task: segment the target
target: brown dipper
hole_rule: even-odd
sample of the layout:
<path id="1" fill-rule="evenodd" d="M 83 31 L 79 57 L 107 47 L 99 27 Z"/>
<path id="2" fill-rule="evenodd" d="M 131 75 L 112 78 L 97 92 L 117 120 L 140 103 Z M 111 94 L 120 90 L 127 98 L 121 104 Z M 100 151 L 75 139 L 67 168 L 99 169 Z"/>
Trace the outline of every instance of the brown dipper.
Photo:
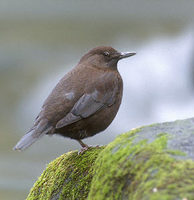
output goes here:
<path id="1" fill-rule="evenodd" d="M 116 116 L 122 99 L 123 85 L 122 79 L 117 69 L 117 62 L 121 59 L 135 55 L 135 53 L 120 53 L 111 47 L 101 46 L 91 50 L 81 58 L 77 66 L 65 75 L 59 82 L 45 101 L 39 114 L 37 117 L 33 126 L 27 134 L 23 136 L 13 149 L 18 150 L 24 150 L 32 144 L 42 136 L 46 134 L 50 135 L 57 134 L 77 140 L 84 149 L 89 147 L 80 140 L 94 135 L 106 129 Z"/>

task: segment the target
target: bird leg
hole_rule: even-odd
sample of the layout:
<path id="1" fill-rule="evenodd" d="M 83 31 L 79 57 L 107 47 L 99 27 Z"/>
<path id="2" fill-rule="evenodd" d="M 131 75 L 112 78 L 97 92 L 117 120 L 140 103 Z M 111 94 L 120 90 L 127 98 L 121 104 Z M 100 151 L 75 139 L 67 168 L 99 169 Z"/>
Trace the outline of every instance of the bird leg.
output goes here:
<path id="1" fill-rule="evenodd" d="M 79 139 L 80 140 L 77 140 L 82 147 L 83 148 L 89 148 L 89 146 L 88 145 L 84 143 Z"/>
<path id="2" fill-rule="evenodd" d="M 87 144 L 83 143 L 81 140 L 77 140 L 82 147 L 82 148 L 78 154 L 82 154 L 83 153 L 90 148 Z"/>

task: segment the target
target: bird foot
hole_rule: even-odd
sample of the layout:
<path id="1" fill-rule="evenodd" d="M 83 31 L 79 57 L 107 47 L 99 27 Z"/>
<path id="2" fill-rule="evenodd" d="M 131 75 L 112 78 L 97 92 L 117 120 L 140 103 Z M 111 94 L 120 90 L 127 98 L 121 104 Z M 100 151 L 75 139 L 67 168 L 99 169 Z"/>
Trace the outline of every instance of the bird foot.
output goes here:
<path id="1" fill-rule="evenodd" d="M 80 144 L 82 147 L 82 148 L 78 153 L 78 155 L 82 154 L 89 149 L 94 148 L 99 148 L 103 147 L 99 145 L 95 146 L 89 146 L 81 141 L 82 140 L 77 140 Z"/>
<path id="2" fill-rule="evenodd" d="M 91 146 L 87 146 L 89 145 L 82 147 L 82 148 L 78 153 L 78 155 L 81 155 L 82 154 L 89 149 L 94 148 L 100 148 L 104 145 Z"/>
<path id="3" fill-rule="evenodd" d="M 86 146 L 82 148 L 78 153 L 78 155 L 81 155 L 82 154 L 89 149 L 93 147 L 91 146 Z"/>

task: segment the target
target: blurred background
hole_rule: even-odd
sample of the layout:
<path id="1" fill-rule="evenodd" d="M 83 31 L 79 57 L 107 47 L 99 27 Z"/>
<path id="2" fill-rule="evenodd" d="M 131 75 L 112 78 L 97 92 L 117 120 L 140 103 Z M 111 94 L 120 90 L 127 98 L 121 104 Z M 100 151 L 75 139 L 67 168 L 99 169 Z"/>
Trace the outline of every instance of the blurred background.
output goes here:
<path id="1" fill-rule="evenodd" d="M 81 148 L 76 141 L 55 136 L 43 138 L 27 150 L 21 153 L 12 151 L 12 148 L 30 127 L 39 111 L 44 100 L 61 77 L 77 63 L 82 55 L 92 48 L 101 45 L 109 45 L 120 51 L 137 51 L 136 56 L 120 61 L 118 67 L 124 82 L 124 95 L 122 104 L 116 119 L 106 131 L 91 138 L 84 140 L 88 145 L 101 145 L 109 143 L 119 134 L 139 126 L 159 122 L 188 118 L 194 116 L 194 7 L 194 0 L 162 0 L 158 1 L 150 0 L 93 1 L 87 0 L 83 1 L 47 0 L 37 1 L 15 0 L 0 0 L 0 199 L 9 200 L 25 199 L 34 182 L 49 162 L 65 152 Z"/>

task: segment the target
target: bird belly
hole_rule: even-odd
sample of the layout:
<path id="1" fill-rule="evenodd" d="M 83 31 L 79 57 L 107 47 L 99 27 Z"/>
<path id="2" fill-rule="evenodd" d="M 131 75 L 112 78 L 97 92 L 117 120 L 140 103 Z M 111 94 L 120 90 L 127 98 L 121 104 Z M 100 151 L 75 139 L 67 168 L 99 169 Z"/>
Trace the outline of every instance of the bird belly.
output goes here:
<path id="1" fill-rule="evenodd" d="M 68 137 L 74 139 L 83 139 L 94 135 L 104 130 L 108 127 L 115 117 L 118 111 L 120 104 L 120 100 L 118 100 L 111 107 L 107 106 L 97 112 L 89 117 L 84 119 L 82 119 L 76 122 L 59 129 L 55 130 L 58 132 L 55 134 L 59 134 L 65 137 Z"/>

